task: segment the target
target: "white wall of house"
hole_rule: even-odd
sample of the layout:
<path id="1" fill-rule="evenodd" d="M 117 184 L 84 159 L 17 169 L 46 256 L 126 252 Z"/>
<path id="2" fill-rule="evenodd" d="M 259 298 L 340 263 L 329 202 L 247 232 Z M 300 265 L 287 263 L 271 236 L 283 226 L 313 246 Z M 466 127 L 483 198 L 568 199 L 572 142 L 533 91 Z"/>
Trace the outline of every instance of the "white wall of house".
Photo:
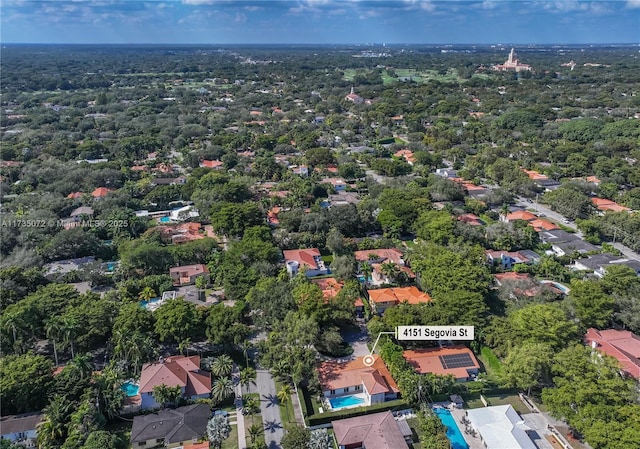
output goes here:
<path id="1" fill-rule="evenodd" d="M 4 434 L 4 432 L 1 436 L 2 439 L 8 440 L 14 443 L 21 442 L 21 444 L 24 443 L 25 447 L 33 448 L 36 447 L 36 442 L 37 434 L 36 429 L 32 429 L 26 431 L 16 432 Z"/>

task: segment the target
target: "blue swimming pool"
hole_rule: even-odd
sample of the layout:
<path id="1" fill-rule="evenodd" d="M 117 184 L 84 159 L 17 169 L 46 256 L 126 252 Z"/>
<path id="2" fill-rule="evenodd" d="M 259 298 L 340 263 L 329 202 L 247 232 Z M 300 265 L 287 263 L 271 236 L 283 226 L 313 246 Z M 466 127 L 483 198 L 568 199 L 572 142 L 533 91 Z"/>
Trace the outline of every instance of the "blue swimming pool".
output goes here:
<path id="1" fill-rule="evenodd" d="M 159 297 L 155 298 L 153 298 L 149 300 L 148 301 L 144 300 L 139 301 L 140 306 L 143 308 L 148 308 L 146 307 L 150 304 L 156 303 L 161 301 L 161 298 Z"/>
<path id="2" fill-rule="evenodd" d="M 126 381 L 121 387 L 121 390 L 124 391 L 127 397 L 130 397 L 138 395 L 139 391 L 139 386 L 134 383 L 130 381 Z"/>
<path id="3" fill-rule="evenodd" d="M 159 221 L 162 223 L 169 223 L 171 219 L 170 217 L 166 216 L 165 217 L 161 217 Z"/>
<path id="4" fill-rule="evenodd" d="M 348 396 L 343 396 L 329 399 L 332 410 L 338 410 L 344 408 L 351 407 L 359 405 L 365 405 L 365 400 L 358 396 L 350 395 Z"/>
<path id="5" fill-rule="evenodd" d="M 442 423 L 446 426 L 447 430 L 446 434 L 450 441 L 452 449 L 470 449 L 464 438 L 455 421 L 449 410 L 442 408 L 434 408 L 433 411 L 438 416 Z"/>

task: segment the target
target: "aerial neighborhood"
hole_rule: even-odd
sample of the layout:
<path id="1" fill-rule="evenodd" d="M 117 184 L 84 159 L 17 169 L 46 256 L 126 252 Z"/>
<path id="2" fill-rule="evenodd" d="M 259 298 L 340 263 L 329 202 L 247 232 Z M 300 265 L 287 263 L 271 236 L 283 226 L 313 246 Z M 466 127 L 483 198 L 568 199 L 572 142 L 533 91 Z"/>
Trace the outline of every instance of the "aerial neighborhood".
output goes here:
<path id="1" fill-rule="evenodd" d="M 632 46 L 568 48 L 379 46 L 309 47 L 62 47 L 56 52 L 43 47 L 7 45 L 2 47 L 0 202 L 2 224 L 0 238 L 0 364 L 1 448 L 82 449 L 158 448 L 381 449 L 640 449 L 640 58 Z M 399 339 L 399 326 L 474 326 L 474 339 Z"/>

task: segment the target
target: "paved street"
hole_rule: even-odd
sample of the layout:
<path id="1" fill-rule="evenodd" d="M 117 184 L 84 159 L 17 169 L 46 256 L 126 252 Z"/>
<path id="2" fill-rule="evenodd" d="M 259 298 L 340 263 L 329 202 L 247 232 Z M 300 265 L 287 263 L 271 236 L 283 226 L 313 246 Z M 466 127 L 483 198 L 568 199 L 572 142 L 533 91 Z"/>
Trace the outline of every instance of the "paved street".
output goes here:
<path id="1" fill-rule="evenodd" d="M 516 205 L 523 208 L 537 210 L 538 214 L 541 213 L 548 217 L 553 219 L 560 223 L 577 231 L 576 235 L 582 239 L 582 233 L 577 230 L 577 226 L 575 222 L 566 223 L 562 223 L 563 216 L 562 215 L 539 203 L 529 203 L 523 198 L 517 198 Z M 627 258 L 636 260 L 640 260 L 640 255 L 629 248 L 621 244 L 616 242 L 613 246 L 623 254 Z"/>
<path id="2" fill-rule="evenodd" d="M 277 394 L 275 382 L 269 371 L 261 369 L 257 369 L 256 390 L 260 396 L 260 407 L 263 421 L 265 440 L 269 449 L 281 449 L 281 440 L 284 434 L 284 430 L 279 410 L 276 394 Z"/>

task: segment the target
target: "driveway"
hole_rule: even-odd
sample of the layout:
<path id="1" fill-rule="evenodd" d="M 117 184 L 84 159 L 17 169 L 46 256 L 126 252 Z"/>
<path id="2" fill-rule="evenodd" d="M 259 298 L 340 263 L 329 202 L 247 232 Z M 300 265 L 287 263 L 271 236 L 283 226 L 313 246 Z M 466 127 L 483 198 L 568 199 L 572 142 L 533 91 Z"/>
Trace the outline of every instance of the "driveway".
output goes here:
<path id="1" fill-rule="evenodd" d="M 284 434 L 284 431 L 278 405 L 276 387 L 274 380 L 269 371 L 261 369 L 257 369 L 256 390 L 260 397 L 260 407 L 263 421 L 265 441 L 269 449 L 281 449 L 281 441 Z"/>

